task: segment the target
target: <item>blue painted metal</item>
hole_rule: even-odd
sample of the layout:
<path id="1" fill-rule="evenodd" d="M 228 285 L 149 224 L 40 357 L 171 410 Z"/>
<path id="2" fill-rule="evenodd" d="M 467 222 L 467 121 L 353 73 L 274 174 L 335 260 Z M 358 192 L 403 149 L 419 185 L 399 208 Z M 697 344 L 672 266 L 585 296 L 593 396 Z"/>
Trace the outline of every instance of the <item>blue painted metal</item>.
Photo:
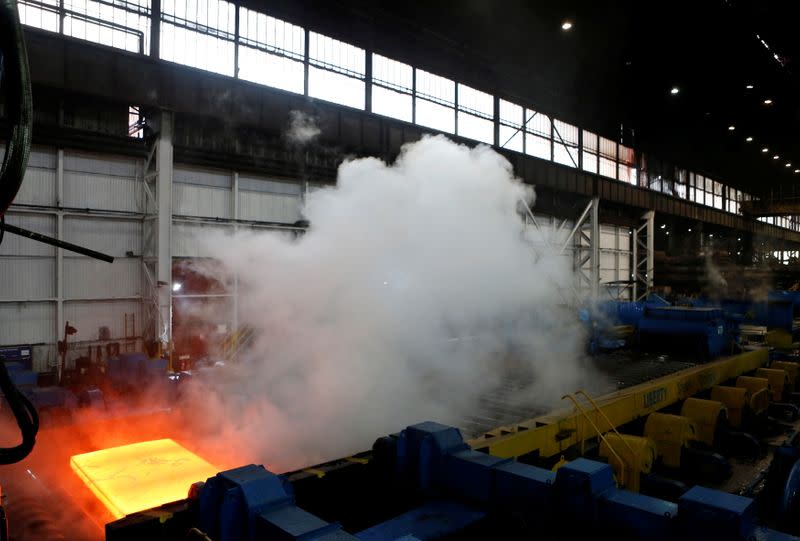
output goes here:
<path id="1" fill-rule="evenodd" d="M 784 524 L 793 522 L 797 522 L 796 514 L 800 507 L 800 460 L 797 460 L 790 470 L 785 483 L 779 506 L 779 520 Z"/>
<path id="2" fill-rule="evenodd" d="M 688 491 L 678 500 L 678 511 L 681 522 L 681 534 L 689 541 L 722 541 L 734 539 L 749 539 L 755 530 L 755 502 L 751 499 L 699 486 L 695 486 Z"/>
<path id="3" fill-rule="evenodd" d="M 354 536 L 296 506 L 292 487 L 284 478 L 252 465 L 221 473 L 207 481 L 199 491 L 197 506 L 198 526 L 216 541 L 299 540 L 424 541 L 445 538 L 458 534 L 467 537 L 491 524 L 495 517 L 521 516 L 527 524 L 541 524 L 543 528 L 553 528 L 567 538 L 592 532 L 599 537 L 614 536 L 627 539 L 706 541 L 763 539 L 773 541 L 799 539 L 756 525 L 754 500 L 700 487 L 692 488 L 681 497 L 678 504 L 617 489 L 609 464 L 580 458 L 566 464 L 555 472 L 481 453 L 468 448 L 457 429 L 436 423 L 427 422 L 409 427 L 392 438 L 398 445 L 385 446 L 384 453 L 395 453 L 394 472 L 399 479 L 410 480 L 419 504 L 393 518 L 365 529 Z"/>
<path id="4" fill-rule="evenodd" d="M 116 357 L 109 358 L 107 362 L 107 374 L 112 383 L 117 387 L 134 387 L 152 382 L 160 376 L 167 375 L 168 359 L 157 358 L 152 360 L 147 354 L 140 352 L 124 353 Z"/>
<path id="5" fill-rule="evenodd" d="M 406 513 L 360 532 L 356 534 L 357 538 L 363 541 L 381 541 L 407 539 L 415 539 L 422 541 L 440 539 L 455 532 L 463 531 L 485 517 L 486 513 L 456 502 L 435 500 L 427 503 Z"/>
<path id="6" fill-rule="evenodd" d="M 0 357 L 6 362 L 16 362 L 21 364 L 26 370 L 32 370 L 32 349 L 30 345 L 21 345 L 19 346 L 14 346 L 0 347 Z"/>
<path id="7" fill-rule="evenodd" d="M 638 332 L 642 339 L 657 341 L 667 339 L 674 343 L 690 342 L 712 356 L 717 356 L 730 350 L 731 345 L 737 340 L 737 326 L 725 313 L 722 308 L 707 307 L 703 308 L 677 307 L 645 307 L 644 313 L 639 322 Z"/>
<path id="8" fill-rule="evenodd" d="M 624 539 L 645 539 L 657 541 L 661 540 L 665 541 L 676 538 L 676 522 L 678 506 L 671 502 L 651 497 L 620 490 L 614 490 L 599 497 L 598 506 L 598 522 L 602 531 L 608 532 L 613 537 L 620 537 Z"/>
<path id="9" fill-rule="evenodd" d="M 304 540 L 356 540 L 353 536 L 343 532 L 338 524 L 331 524 L 297 507 L 294 503 L 294 494 L 290 483 L 284 478 L 267 471 L 263 466 L 250 465 L 219 473 L 208 480 L 200 491 L 198 506 L 199 527 L 217 541 L 253 541 L 257 539 Z"/>

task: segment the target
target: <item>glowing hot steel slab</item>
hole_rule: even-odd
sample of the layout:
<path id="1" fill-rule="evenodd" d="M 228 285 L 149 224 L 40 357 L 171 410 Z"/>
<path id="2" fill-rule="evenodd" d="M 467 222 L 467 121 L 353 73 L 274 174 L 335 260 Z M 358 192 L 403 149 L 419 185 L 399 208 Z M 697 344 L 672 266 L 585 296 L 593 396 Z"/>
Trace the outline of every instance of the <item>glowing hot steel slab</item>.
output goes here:
<path id="1" fill-rule="evenodd" d="M 102 502 L 116 518 L 188 497 L 188 489 L 194 482 L 203 481 L 215 475 L 220 470 L 169 438 L 121 446 L 73 456 L 70 461 L 71 468 Z"/>

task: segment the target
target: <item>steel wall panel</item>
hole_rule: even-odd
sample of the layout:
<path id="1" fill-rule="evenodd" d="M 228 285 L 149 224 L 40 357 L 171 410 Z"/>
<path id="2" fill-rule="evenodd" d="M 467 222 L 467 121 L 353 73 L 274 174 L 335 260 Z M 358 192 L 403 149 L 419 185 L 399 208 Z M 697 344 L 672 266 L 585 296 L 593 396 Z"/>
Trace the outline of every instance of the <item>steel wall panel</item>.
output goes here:
<path id="1" fill-rule="evenodd" d="M 188 184 L 173 183 L 173 212 L 179 215 L 196 216 L 227 219 L 232 218 L 231 198 L 232 194 L 230 189 Z"/>
<path id="2" fill-rule="evenodd" d="M 299 196 L 243 191 L 239 191 L 239 219 L 248 220 L 292 224 L 301 218 L 300 210 L 301 202 Z"/>
<path id="3" fill-rule="evenodd" d="M 143 268 L 141 258 L 118 258 L 111 264 L 88 258 L 64 258 L 64 295 L 66 299 L 111 299 L 123 297 L 141 296 L 143 283 Z"/>
<path id="4" fill-rule="evenodd" d="M 55 258 L 47 257 L 21 257 L 0 257 L 0 298 L 7 300 L 33 300 L 50 299 L 56 297 L 56 265 Z"/>
<path id="5" fill-rule="evenodd" d="M 141 210 L 143 195 L 141 181 L 137 180 L 137 172 L 141 165 L 141 161 L 135 158 L 106 155 L 98 155 L 68 150 L 64 154 L 64 206 L 68 207 L 137 212 Z"/>
<path id="6" fill-rule="evenodd" d="M 142 247 L 142 221 L 133 219 L 111 219 L 99 217 L 84 217 L 66 216 L 64 220 L 64 239 L 69 242 L 88 247 L 116 257 L 125 256 L 127 252 L 131 252 L 135 255 L 141 255 Z M 65 252 L 65 257 L 87 257 L 69 252 Z"/>
<path id="7" fill-rule="evenodd" d="M 0 247 L 0 256 L 45 256 L 56 257 L 55 247 L 24 237 L 7 233 Z M 50 236 L 56 236 L 56 216 L 42 214 L 26 213 L 10 211 L 5 216 L 7 223 L 39 233 Z"/>
<path id="8" fill-rule="evenodd" d="M 0 340 L 0 344 L 32 344 L 44 342 L 54 343 L 56 339 L 55 321 L 56 317 L 55 302 L 37 302 L 35 303 L 0 303 Z"/>
<path id="9" fill-rule="evenodd" d="M 77 333 L 69 338 L 73 341 L 95 340 L 99 338 L 99 328 L 106 325 L 110 330 L 112 339 L 120 339 L 124 337 L 124 314 L 133 314 L 137 322 L 142 322 L 142 305 L 140 301 L 108 300 L 100 301 L 72 301 L 64 303 L 64 319 L 77 329 Z"/>

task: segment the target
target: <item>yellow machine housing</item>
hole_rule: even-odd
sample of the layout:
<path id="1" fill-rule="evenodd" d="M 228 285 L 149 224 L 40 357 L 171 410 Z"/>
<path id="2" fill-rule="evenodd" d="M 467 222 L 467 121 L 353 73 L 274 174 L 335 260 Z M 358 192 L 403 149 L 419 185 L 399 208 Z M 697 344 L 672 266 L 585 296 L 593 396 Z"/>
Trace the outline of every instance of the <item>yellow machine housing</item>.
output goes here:
<path id="1" fill-rule="evenodd" d="M 775 361 L 771 363 L 771 368 L 775 369 L 784 370 L 788 375 L 789 384 L 786 390 L 790 392 L 794 391 L 797 387 L 798 380 L 798 376 L 800 376 L 800 364 L 795 362 L 783 361 Z"/>
<path id="2" fill-rule="evenodd" d="M 736 381 L 736 387 L 747 389 L 750 393 L 749 407 L 752 412 L 757 415 L 766 411 L 768 407 L 771 396 L 771 392 L 769 380 L 765 378 L 754 377 L 750 376 L 739 376 Z"/>
<path id="3" fill-rule="evenodd" d="M 756 372 L 756 377 L 765 378 L 768 380 L 771 391 L 773 401 L 782 401 L 784 390 L 789 385 L 789 377 L 787 372 L 781 369 L 769 368 L 758 368 Z"/>
<path id="4" fill-rule="evenodd" d="M 599 455 L 606 458 L 611 466 L 617 479 L 622 479 L 621 487 L 634 492 L 638 492 L 640 487 L 640 473 L 650 473 L 657 457 L 657 451 L 655 443 L 649 438 L 637 436 L 611 433 L 607 433 L 601 442 Z"/>
<path id="5" fill-rule="evenodd" d="M 658 413 L 653 413 L 648 416 L 645 426 L 644 435 L 654 441 L 659 455 L 666 466 L 674 468 L 680 468 L 681 450 L 692 441 L 697 439 L 697 427 L 689 418 L 677 415 Z"/>
<path id="6" fill-rule="evenodd" d="M 711 400 L 719 402 L 726 406 L 728 421 L 732 427 L 740 428 L 742 424 L 742 414 L 745 409 L 749 407 L 751 394 L 749 390 L 743 387 L 715 386 L 711 392 Z"/>
<path id="7" fill-rule="evenodd" d="M 715 434 L 719 423 L 724 423 L 727 418 L 727 411 L 723 403 L 718 401 L 693 398 L 689 398 L 683 402 L 681 410 L 681 416 L 687 417 L 695 423 L 697 430 L 697 439 L 703 442 L 709 446 L 713 446 Z"/>

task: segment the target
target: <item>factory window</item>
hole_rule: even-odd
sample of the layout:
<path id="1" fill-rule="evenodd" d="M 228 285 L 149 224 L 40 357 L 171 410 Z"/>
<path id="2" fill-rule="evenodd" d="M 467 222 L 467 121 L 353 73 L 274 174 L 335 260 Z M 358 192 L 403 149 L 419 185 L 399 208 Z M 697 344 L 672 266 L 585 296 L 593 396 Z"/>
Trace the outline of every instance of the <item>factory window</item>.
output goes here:
<path id="1" fill-rule="evenodd" d="M 612 140 L 601 137 L 599 139 L 599 152 L 600 156 L 599 161 L 599 174 L 608 177 L 616 179 L 617 177 L 617 144 Z"/>
<path id="2" fill-rule="evenodd" d="M 494 99 L 492 95 L 474 89 L 458 82 L 457 105 L 458 112 L 457 129 L 457 135 L 489 144 L 494 144 Z"/>
<path id="3" fill-rule="evenodd" d="M 149 53 L 150 23 L 150 0 L 118 0 L 110 1 L 76 0 L 44 0 L 40 1 L 24 0 L 18 3 L 19 16 L 23 24 L 59 33 L 60 18 L 63 14 L 63 33 L 69 36 L 138 53 Z"/>
<path id="4" fill-rule="evenodd" d="M 519 152 L 524 152 L 524 134 L 523 130 L 524 112 L 523 107 L 501 99 L 499 102 L 499 148 L 505 148 Z"/>
<path id="5" fill-rule="evenodd" d="M 726 210 L 731 213 L 737 214 L 739 213 L 740 197 L 740 192 L 733 188 L 728 187 L 726 195 Z"/>
<path id="6" fill-rule="evenodd" d="M 132 138 L 140 139 L 144 137 L 144 133 L 145 119 L 141 112 L 141 108 L 134 106 L 129 106 L 128 136 Z"/>
<path id="7" fill-rule="evenodd" d="M 687 195 L 687 188 L 688 174 L 685 169 L 676 169 L 675 174 L 675 180 L 673 186 L 673 194 L 677 197 L 684 199 L 686 199 Z"/>
<path id="8" fill-rule="evenodd" d="M 455 82 L 451 80 L 431 74 L 422 70 L 416 69 L 416 87 L 415 91 L 416 117 L 415 121 L 419 125 L 450 133 L 455 133 Z"/>
<path id="9" fill-rule="evenodd" d="M 229 76 L 234 76 L 235 4 L 222 0 L 162 0 L 160 52 L 161 59 Z"/>
<path id="10" fill-rule="evenodd" d="M 619 156 L 618 179 L 625 182 L 635 185 L 637 185 L 637 170 L 635 166 L 635 154 L 633 148 L 627 147 L 623 145 L 619 145 L 618 150 Z M 665 184 L 662 184 L 662 192 L 672 194 L 672 184 L 670 180 L 668 190 Z"/>
<path id="11" fill-rule="evenodd" d="M 582 139 L 582 165 L 584 170 L 594 173 L 598 173 L 598 138 L 597 134 L 583 130 Z"/>
<path id="12" fill-rule="evenodd" d="M 410 122 L 413 122 L 413 70 L 412 66 L 372 53 L 372 112 L 382 115 Z"/>
<path id="13" fill-rule="evenodd" d="M 54 32 L 59 32 L 59 0 L 41 0 L 34 2 L 30 2 L 22 0 L 18 3 L 18 11 L 21 23 L 26 25 Z"/>
<path id="14" fill-rule="evenodd" d="M 526 154 L 549 160 L 552 158 L 552 124 L 550 118 L 542 113 L 529 109 L 525 109 L 525 150 Z"/>
<path id="15" fill-rule="evenodd" d="M 553 160 L 558 163 L 577 168 L 579 164 L 579 129 L 575 126 L 556 119 L 553 119 Z"/>
<path id="16" fill-rule="evenodd" d="M 720 210 L 723 210 L 723 200 L 722 196 L 723 190 L 723 185 L 719 182 L 713 181 L 712 185 L 713 191 L 713 207 Z"/>
<path id="17" fill-rule="evenodd" d="M 241 79 L 301 94 L 304 92 L 304 74 L 305 32 L 303 28 L 240 6 L 239 10 L 238 75 Z"/>
<path id="18" fill-rule="evenodd" d="M 150 0 L 115 0 L 114 2 L 83 0 L 64 0 L 65 13 L 63 31 L 66 35 L 138 53 L 149 53 L 150 7 Z"/>
<path id="19" fill-rule="evenodd" d="M 365 50 L 314 32 L 309 33 L 309 78 L 308 82 L 309 96 L 355 108 L 364 109 L 365 105 Z"/>

